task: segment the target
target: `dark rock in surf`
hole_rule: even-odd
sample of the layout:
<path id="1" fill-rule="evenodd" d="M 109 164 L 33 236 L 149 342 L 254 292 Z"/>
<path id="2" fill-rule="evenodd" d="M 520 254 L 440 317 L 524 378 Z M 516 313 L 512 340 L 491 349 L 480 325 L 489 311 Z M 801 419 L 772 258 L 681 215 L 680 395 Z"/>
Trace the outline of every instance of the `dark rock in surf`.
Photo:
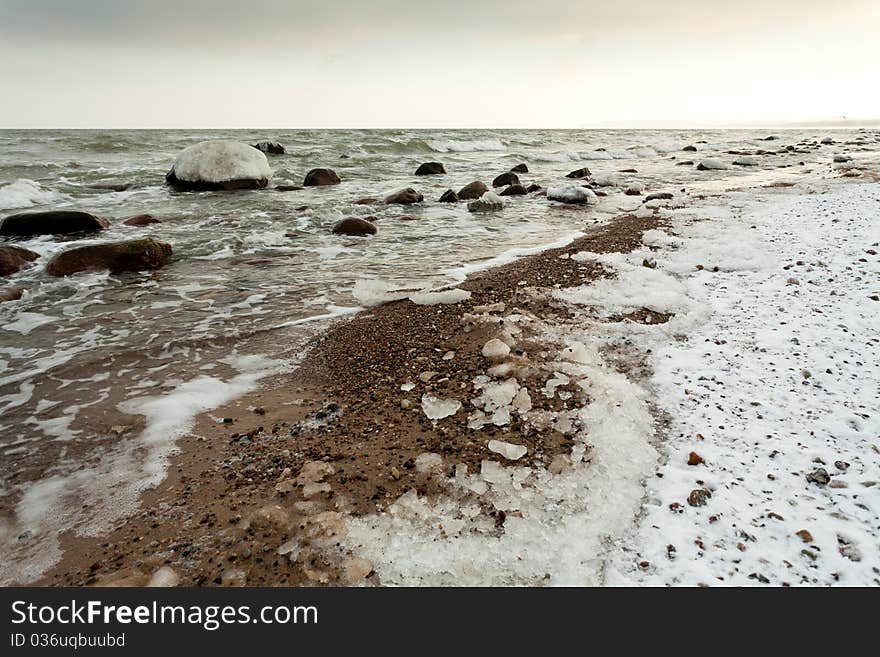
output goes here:
<path id="1" fill-rule="evenodd" d="M 4 245 L 0 247 L 0 276 L 8 276 L 21 270 L 28 266 L 40 256 L 36 253 L 23 248 L 11 245 Z"/>
<path id="2" fill-rule="evenodd" d="M 133 186 L 129 183 L 97 183 L 88 185 L 89 189 L 118 192 L 126 191 Z"/>
<path id="3" fill-rule="evenodd" d="M 23 213 L 7 216 L 0 224 L 0 235 L 7 236 L 25 236 L 66 234 L 90 231 L 98 231 L 108 228 L 110 224 L 106 219 L 85 212 L 73 211 L 48 211 L 40 212 Z"/>
<path id="4" fill-rule="evenodd" d="M 694 165 L 694 161 L 687 160 L 685 161 L 681 161 L 676 163 L 676 166 L 692 166 Z"/>
<path id="5" fill-rule="evenodd" d="M 533 183 L 526 188 L 527 193 L 532 193 L 541 191 L 543 189 L 540 185 L 536 184 Z"/>
<path id="6" fill-rule="evenodd" d="M 263 141 L 253 144 L 252 147 L 266 154 L 279 155 L 285 154 L 286 151 L 284 146 L 278 142 L 270 141 Z"/>
<path id="7" fill-rule="evenodd" d="M 422 194 L 411 188 L 406 188 L 393 193 L 385 198 L 385 203 L 390 204 L 409 205 L 421 202 L 425 199 Z"/>
<path id="8" fill-rule="evenodd" d="M 418 176 L 431 175 L 439 175 L 447 173 L 444 165 L 439 162 L 427 162 L 421 164 L 416 170 L 414 175 Z"/>
<path id="9" fill-rule="evenodd" d="M 65 251 L 55 256 L 48 264 L 46 270 L 51 275 L 61 277 L 85 271 L 99 271 L 108 270 L 112 273 L 156 269 L 166 264 L 172 254 L 172 248 L 169 244 L 157 241 L 152 238 L 144 238 L 130 241 L 83 246 Z"/>
<path id="10" fill-rule="evenodd" d="M 645 198 L 645 202 L 656 200 L 668 200 L 673 198 L 673 194 L 668 192 L 658 192 L 649 194 Z"/>
<path id="11" fill-rule="evenodd" d="M 498 176 L 493 180 L 492 185 L 494 187 L 499 187 L 517 184 L 520 184 L 519 178 L 515 173 L 511 172 L 507 172 Z"/>
<path id="12" fill-rule="evenodd" d="M 332 230 L 333 234 L 352 236 L 362 236 L 373 235 L 377 233 L 377 228 L 372 222 L 356 217 L 349 217 L 338 222 L 334 225 Z"/>
<path id="13" fill-rule="evenodd" d="M 513 184 L 504 189 L 500 194 L 500 196 L 507 196 L 526 195 L 528 192 L 524 186 L 520 184 Z"/>
<path id="14" fill-rule="evenodd" d="M 468 184 L 458 191 L 458 198 L 461 200 L 471 200 L 480 198 L 489 188 L 481 181 L 475 181 Z"/>
<path id="15" fill-rule="evenodd" d="M 529 171 L 527 166 L 524 162 L 511 168 L 510 171 L 514 173 L 528 173 Z"/>
<path id="16" fill-rule="evenodd" d="M 359 199 L 354 202 L 355 205 L 370 205 L 375 204 L 380 202 L 378 198 L 368 197 Z"/>
<path id="17" fill-rule="evenodd" d="M 7 286 L 3 287 L 0 287 L 0 303 L 4 302 L 18 300 L 23 296 L 24 289 L 18 286 Z"/>
<path id="18" fill-rule="evenodd" d="M 282 192 L 299 191 L 305 188 L 300 185 L 277 185 L 273 188 L 277 191 Z"/>
<path id="19" fill-rule="evenodd" d="M 687 145 L 689 146 L 685 146 L 682 150 L 684 151 L 691 152 L 696 152 L 697 150 L 696 146 L 691 145 Z"/>
<path id="20" fill-rule="evenodd" d="M 584 167 L 573 171 L 566 175 L 567 178 L 578 179 L 589 177 L 591 175 L 591 171 L 586 167 Z"/>
<path id="21" fill-rule="evenodd" d="M 459 197 L 454 190 L 448 189 L 443 193 L 439 199 L 439 202 L 450 203 L 455 203 L 459 201 Z"/>
<path id="22" fill-rule="evenodd" d="M 303 184 L 305 186 L 323 186 L 339 184 L 342 181 L 333 169 L 317 168 L 309 171 L 306 175 Z"/>
<path id="23" fill-rule="evenodd" d="M 123 225 L 134 227 L 140 227 L 155 224 L 162 223 L 161 220 L 149 214 L 139 214 L 131 217 L 123 221 Z"/>

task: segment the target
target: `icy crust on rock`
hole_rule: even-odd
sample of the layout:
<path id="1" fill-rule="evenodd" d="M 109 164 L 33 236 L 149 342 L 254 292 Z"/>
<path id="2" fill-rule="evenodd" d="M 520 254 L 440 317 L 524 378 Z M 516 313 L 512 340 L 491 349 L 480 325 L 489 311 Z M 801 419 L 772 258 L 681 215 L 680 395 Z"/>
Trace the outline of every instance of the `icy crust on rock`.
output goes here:
<path id="1" fill-rule="evenodd" d="M 577 203 L 594 204 L 598 202 L 598 198 L 592 190 L 576 184 L 565 184 L 561 185 L 553 186 L 547 188 L 547 199 L 567 203 Z"/>
<path id="2" fill-rule="evenodd" d="M 219 183 L 242 180 L 258 180 L 269 179 L 272 174 L 266 154 L 246 144 L 229 140 L 216 140 L 197 143 L 184 149 L 178 156 L 172 168 L 173 174 L 181 181 L 193 183 L 201 182 L 212 183 Z"/>
<path id="3" fill-rule="evenodd" d="M 671 420 L 666 462 L 649 482 L 643 520 L 612 551 L 606 582 L 617 585 L 880 585 L 880 468 L 880 402 L 876 382 L 880 380 L 880 344 L 877 321 L 880 263 L 872 254 L 880 240 L 875 211 L 880 198 L 876 185 L 827 183 L 810 188 L 756 195 L 730 194 L 727 207 L 703 208 L 675 226 L 683 245 L 657 254 L 658 267 L 683 267 L 696 261 L 720 263 L 720 271 L 692 270 L 689 287 L 713 311 L 709 321 L 695 326 L 687 340 L 658 344 L 652 360 L 656 399 Z M 724 250 L 706 237 L 711 226 L 724 226 L 748 239 L 749 248 Z M 691 506 L 687 500 L 695 488 L 710 491 L 704 506 Z M 647 237 L 654 245 L 662 241 L 654 235 Z"/>

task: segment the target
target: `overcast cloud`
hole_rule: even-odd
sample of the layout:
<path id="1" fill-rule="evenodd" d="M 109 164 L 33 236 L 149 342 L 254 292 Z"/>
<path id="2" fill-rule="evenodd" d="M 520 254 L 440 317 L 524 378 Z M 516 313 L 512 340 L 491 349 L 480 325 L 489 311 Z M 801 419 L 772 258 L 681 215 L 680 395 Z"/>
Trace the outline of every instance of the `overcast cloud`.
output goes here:
<path id="1" fill-rule="evenodd" d="M 880 112 L 880 3 L 875 0 L 759 0 L 587 1 L 453 0 L 429 2 L 390 0 L 324 3 L 283 0 L 151 0 L 0 0 L 0 82 L 5 100 L 0 106 L 0 127 L 209 127 L 576 126 L 670 122 L 680 125 L 759 121 L 791 121 L 849 116 L 875 119 Z"/>

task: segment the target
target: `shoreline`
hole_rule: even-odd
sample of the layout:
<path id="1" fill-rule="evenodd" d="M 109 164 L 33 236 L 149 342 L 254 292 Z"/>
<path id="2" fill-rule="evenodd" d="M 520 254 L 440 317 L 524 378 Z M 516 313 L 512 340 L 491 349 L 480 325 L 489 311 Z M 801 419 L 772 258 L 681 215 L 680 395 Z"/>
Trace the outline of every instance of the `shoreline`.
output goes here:
<path id="1" fill-rule="evenodd" d="M 420 408 L 421 394 L 466 397 L 460 392 L 490 365 L 479 351 L 498 332 L 495 318 L 488 324 L 481 320 L 463 330 L 461 315 L 497 303 L 536 314 L 568 314 L 564 304 L 524 298 L 520 290 L 554 285 L 579 286 L 604 275 L 601 267 L 574 261 L 568 256 L 581 251 L 615 252 L 638 247 L 643 231 L 659 226 L 660 218 L 618 217 L 565 244 L 469 274 L 458 288 L 472 293 L 468 300 L 454 304 L 416 305 L 408 300 L 390 301 L 334 323 L 314 341 L 293 373 L 272 378 L 269 385 L 199 417 L 193 431 L 181 440 L 161 485 L 143 494 L 141 508 L 105 538 L 84 538 L 67 531 L 62 540 L 63 557 L 37 583 L 42 584 L 145 584 L 159 567 L 173 567 L 181 585 L 225 584 L 233 581 L 209 561 L 225 553 L 227 564 L 249 562 L 247 584 L 357 583 L 347 579 L 344 556 L 332 555 L 320 539 L 332 528 L 311 526 L 317 515 L 339 513 L 361 516 L 383 510 L 411 488 L 428 497 L 443 495 L 445 487 L 419 455 L 439 453 L 478 472 L 487 454 L 486 437 L 527 445 L 529 463 L 547 469 L 555 457 L 568 455 L 576 442 L 557 430 L 536 436 L 514 419 L 509 427 L 487 426 L 481 432 L 468 429 L 466 408 L 432 426 Z M 324 569 L 309 568 L 301 559 L 280 569 L 277 549 L 295 537 L 319 544 L 312 555 Z M 276 486 L 294 478 L 307 462 L 330 463 L 335 473 L 317 477 L 303 497 L 303 481 L 283 485 L 291 492 L 278 493 Z M 566 407 L 559 397 L 542 399 L 538 380 L 525 385 L 534 401 L 553 413 Z M 408 380 L 417 387 L 407 394 L 399 389 Z M 222 543 L 234 534 L 235 550 Z M 258 556 L 269 544 L 271 560 Z M 436 371 L 425 384 L 418 375 Z M 216 421 L 222 417 L 235 420 L 231 425 Z"/>

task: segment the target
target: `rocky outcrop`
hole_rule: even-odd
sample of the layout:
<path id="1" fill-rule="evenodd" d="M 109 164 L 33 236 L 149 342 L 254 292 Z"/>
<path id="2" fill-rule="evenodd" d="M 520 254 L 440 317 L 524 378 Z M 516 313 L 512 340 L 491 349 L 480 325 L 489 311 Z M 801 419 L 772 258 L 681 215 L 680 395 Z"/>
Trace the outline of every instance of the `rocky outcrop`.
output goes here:
<path id="1" fill-rule="evenodd" d="M 522 163 L 511 168 L 510 171 L 514 173 L 528 173 L 528 168 L 526 164 Z"/>
<path id="2" fill-rule="evenodd" d="M 591 171 L 586 167 L 581 168 L 571 172 L 566 175 L 567 178 L 578 179 L 589 177 L 591 175 Z"/>
<path id="3" fill-rule="evenodd" d="M 367 220 L 355 217 L 349 217 L 338 222 L 334 225 L 332 230 L 333 234 L 353 236 L 362 236 L 373 235 L 377 233 L 377 229 L 375 225 Z"/>
<path id="4" fill-rule="evenodd" d="M 123 221 L 123 224 L 127 226 L 138 227 L 161 223 L 161 220 L 149 214 L 139 214 L 131 217 Z"/>
<path id="5" fill-rule="evenodd" d="M 441 196 L 439 199 L 439 202 L 450 203 L 455 203 L 459 201 L 459 196 L 455 191 L 451 189 L 447 189 Z"/>
<path id="6" fill-rule="evenodd" d="M 279 155 L 285 154 L 286 151 L 284 146 L 278 142 L 270 141 L 263 141 L 253 144 L 252 147 L 266 154 Z"/>
<path id="7" fill-rule="evenodd" d="M 507 196 L 526 195 L 528 192 L 526 188 L 520 184 L 512 184 L 500 193 L 500 196 Z"/>
<path id="8" fill-rule="evenodd" d="M 0 235 L 7 236 L 24 236 L 66 234 L 72 233 L 103 230 L 109 227 L 109 221 L 101 217 L 84 212 L 74 211 L 50 211 L 46 212 L 37 212 L 23 213 L 7 216 L 0 224 Z"/>
<path id="9" fill-rule="evenodd" d="M 108 270 L 112 273 L 156 269 L 166 264 L 172 254 L 172 248 L 169 244 L 157 241 L 153 237 L 121 242 L 92 245 L 79 247 L 65 251 L 55 256 L 47 265 L 46 272 L 54 276 L 68 276 L 79 272 Z"/>
<path id="10" fill-rule="evenodd" d="M 468 200 L 479 199 L 484 193 L 488 191 L 488 187 L 481 181 L 475 181 L 466 185 L 457 193 L 459 200 Z"/>
<path id="11" fill-rule="evenodd" d="M 385 203 L 390 204 L 409 205 L 421 202 L 425 199 L 422 194 L 411 188 L 406 188 L 391 194 L 385 198 Z"/>
<path id="12" fill-rule="evenodd" d="M 178 190 L 185 191 L 210 191 L 265 188 L 272 173 L 265 154 L 249 145 L 238 142 L 225 140 L 216 140 L 198 143 L 183 150 L 166 176 L 166 183 Z"/>
<path id="13" fill-rule="evenodd" d="M 17 272 L 28 266 L 40 256 L 38 254 L 23 248 L 11 245 L 2 245 L 0 248 L 0 276 L 8 276 Z"/>
<path id="14" fill-rule="evenodd" d="M 516 184 L 520 184 L 519 178 L 515 173 L 511 172 L 506 172 L 496 177 L 492 182 L 492 186 L 496 188 Z"/>
<path id="15" fill-rule="evenodd" d="M 303 184 L 305 186 L 323 186 L 339 184 L 342 181 L 333 169 L 317 168 L 309 171 L 306 175 Z"/>
<path id="16" fill-rule="evenodd" d="M 438 175 L 447 173 L 444 165 L 439 162 L 427 162 L 421 164 L 416 170 L 414 175 L 418 176 L 431 175 Z"/>

